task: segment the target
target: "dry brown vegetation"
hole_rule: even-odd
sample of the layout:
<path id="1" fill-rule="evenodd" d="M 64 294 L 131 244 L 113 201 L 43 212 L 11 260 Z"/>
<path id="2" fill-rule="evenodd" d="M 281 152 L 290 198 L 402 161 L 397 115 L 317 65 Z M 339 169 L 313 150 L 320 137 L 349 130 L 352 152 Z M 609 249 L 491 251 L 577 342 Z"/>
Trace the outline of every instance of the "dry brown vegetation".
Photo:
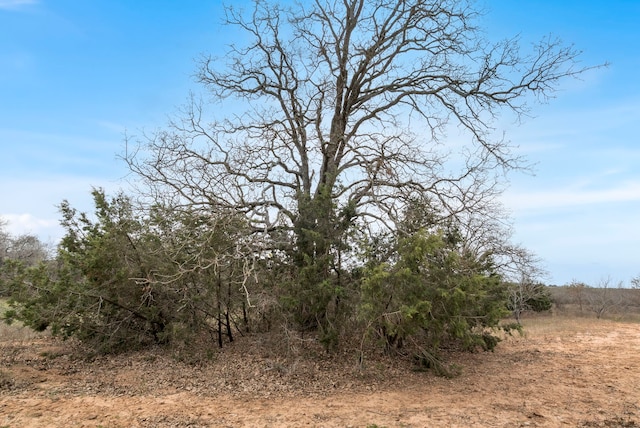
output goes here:
<path id="1" fill-rule="evenodd" d="M 617 321 L 640 322 L 640 289 L 635 288 L 619 288 L 608 284 L 608 288 L 598 287 L 588 287 L 578 283 L 577 286 L 548 287 L 554 304 L 555 313 L 567 316 L 590 317 L 600 317 Z"/>
<path id="2" fill-rule="evenodd" d="M 460 376 L 449 379 L 429 373 L 412 371 L 410 366 L 380 357 L 369 359 L 359 366 L 356 356 L 348 353 L 331 356 L 290 344 L 288 356 L 273 353 L 273 342 L 241 341 L 225 349 L 205 363 L 191 364 L 158 349 L 117 356 L 84 358 L 75 345 L 13 327 L 1 326 L 0 331 L 0 427 L 292 427 L 305 426 L 320 427 L 529 426 L 640 427 L 640 323 L 583 316 L 569 316 L 557 311 L 551 314 L 524 317 L 525 336 L 506 337 L 494 353 L 454 354 L 450 356 L 462 369 Z"/>

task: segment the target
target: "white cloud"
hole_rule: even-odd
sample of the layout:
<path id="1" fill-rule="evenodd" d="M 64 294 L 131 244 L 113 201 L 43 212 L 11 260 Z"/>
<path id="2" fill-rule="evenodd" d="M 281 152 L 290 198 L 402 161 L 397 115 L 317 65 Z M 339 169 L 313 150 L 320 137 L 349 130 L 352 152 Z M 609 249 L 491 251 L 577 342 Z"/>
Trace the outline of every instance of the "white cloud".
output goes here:
<path id="1" fill-rule="evenodd" d="M 5 10 L 16 10 L 25 6 L 34 5 L 38 3 L 38 0 L 0 0 L 0 9 Z"/>
<path id="2" fill-rule="evenodd" d="M 640 240 L 640 231 L 635 226 L 637 222 L 636 211 L 612 208 L 597 210 L 578 210 L 562 215 L 547 213 L 538 216 L 533 215 L 516 218 L 514 240 L 525 244 L 527 248 L 542 258 L 546 267 L 552 274 L 552 283 L 559 284 L 567 283 L 575 278 L 593 285 L 600 277 L 611 275 L 614 277 L 626 280 L 638 274 L 640 270 L 637 248 L 637 244 Z"/>
<path id="3" fill-rule="evenodd" d="M 640 181 L 636 180 L 617 183 L 608 187 L 599 189 L 588 188 L 582 183 L 562 188 L 536 191 L 523 191 L 522 189 L 510 190 L 504 194 L 503 200 L 506 206 L 515 211 L 521 212 L 533 210 L 537 211 L 561 208 L 581 207 L 587 205 L 628 202 L 640 202 Z"/>
<path id="4" fill-rule="evenodd" d="M 50 241 L 54 242 L 59 240 L 63 236 L 63 231 L 59 224 L 59 219 L 50 219 L 40 218 L 27 213 L 20 214 L 3 214 L 0 218 L 6 222 L 5 230 L 14 236 L 29 234 L 35 235 L 46 242 Z"/>
<path id="5" fill-rule="evenodd" d="M 108 194 L 116 193 L 121 187 L 121 182 L 97 177 L 79 176 L 75 177 L 54 175 L 40 178 L 25 179 L 6 177 L 2 177 L 2 184 L 0 188 L 0 216 L 9 222 L 6 229 L 13 234 L 35 234 L 45 241 L 56 241 L 61 238 L 64 232 L 59 225 L 61 217 L 58 207 L 63 200 L 67 200 L 72 207 L 82 212 L 94 213 L 94 206 L 91 191 L 93 187 L 103 187 Z"/>
<path id="6" fill-rule="evenodd" d="M 552 283 L 563 284 L 575 278 L 590 284 L 597 282 L 598 278 L 609 275 L 625 280 L 637 274 L 639 267 L 637 244 L 640 240 L 640 231 L 637 227 L 637 213 L 640 208 L 640 177 L 629 177 L 625 180 L 611 180 L 620 176 L 620 171 L 609 169 L 596 173 L 588 179 L 575 177 L 572 182 L 530 190 L 521 185 L 505 194 L 503 201 L 513 212 L 515 233 L 514 238 L 544 259 L 547 268 L 552 274 Z"/>

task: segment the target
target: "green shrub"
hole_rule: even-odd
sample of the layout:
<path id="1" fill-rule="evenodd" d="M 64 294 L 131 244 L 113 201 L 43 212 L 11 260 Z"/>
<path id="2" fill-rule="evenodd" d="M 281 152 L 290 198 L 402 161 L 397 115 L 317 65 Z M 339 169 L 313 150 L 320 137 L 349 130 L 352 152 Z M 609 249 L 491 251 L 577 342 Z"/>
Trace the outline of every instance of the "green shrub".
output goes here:
<path id="1" fill-rule="evenodd" d="M 412 235 L 399 240 L 396 254 L 392 261 L 371 264 L 365 271 L 362 286 L 362 300 L 359 313 L 388 350 L 407 348 L 421 361 L 437 369 L 443 369 L 438 356 L 443 347 L 454 345 L 470 350 L 481 349 L 492 350 L 500 339 L 490 332 L 497 328 L 501 319 L 507 314 L 505 303 L 506 294 L 500 278 L 492 269 L 491 260 L 468 251 L 461 238 L 442 230 L 432 232 L 422 229 Z"/>

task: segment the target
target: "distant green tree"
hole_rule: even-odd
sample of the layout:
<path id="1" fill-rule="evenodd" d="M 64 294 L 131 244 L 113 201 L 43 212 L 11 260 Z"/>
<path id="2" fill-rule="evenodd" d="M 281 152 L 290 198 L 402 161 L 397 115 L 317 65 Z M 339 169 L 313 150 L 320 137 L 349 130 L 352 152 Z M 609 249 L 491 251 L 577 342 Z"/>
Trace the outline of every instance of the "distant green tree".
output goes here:
<path id="1" fill-rule="evenodd" d="M 524 278 L 518 282 L 507 283 L 508 293 L 508 298 L 507 307 L 512 313 L 517 323 L 520 323 L 522 313 L 529 311 L 538 312 L 543 312 L 551 309 L 553 305 L 551 294 L 544 284 L 533 282 L 529 278 Z"/>
<path id="2" fill-rule="evenodd" d="M 532 288 L 530 296 L 526 302 L 530 309 L 535 312 L 542 312 L 547 311 L 551 309 L 553 305 L 553 300 L 551 295 L 547 287 L 543 284 L 538 283 L 532 285 Z"/>
<path id="3" fill-rule="evenodd" d="M 53 334 L 65 337 L 76 337 L 99 352 L 109 352 L 142 347 L 151 344 L 184 342 L 200 336 L 213 337 L 221 347 L 225 340 L 233 340 L 232 330 L 243 328 L 234 318 L 248 319 L 242 307 L 250 269 L 247 264 L 250 259 L 238 254 L 237 248 L 242 247 L 242 225 L 237 216 L 219 216 L 180 212 L 172 214 L 170 210 L 156 208 L 147 214 L 136 211 L 128 197 L 122 194 L 110 199 L 100 190 L 94 190 L 95 218 L 76 211 L 66 201 L 61 204 L 62 224 L 66 230 L 55 262 L 29 267 L 15 264 L 11 276 L 11 310 L 5 315 L 8 320 L 17 319 L 40 331 L 50 326 Z"/>
<path id="4" fill-rule="evenodd" d="M 56 263 L 24 270 L 14 277 L 11 304 L 15 309 L 8 314 L 39 330 L 51 326 L 53 334 L 66 337 L 74 336 L 100 350 L 124 349 L 161 341 L 161 335 L 170 321 L 170 314 L 150 296 L 147 289 L 138 280 L 151 274 L 153 267 L 146 263 L 145 255 L 148 248 L 141 248 L 139 242 L 142 235 L 142 224 L 136 216 L 129 199 L 121 194 L 109 201 L 102 190 L 94 190 L 95 221 L 84 213 L 79 213 L 65 201 L 61 204 L 62 224 L 67 231 L 60 244 Z"/>

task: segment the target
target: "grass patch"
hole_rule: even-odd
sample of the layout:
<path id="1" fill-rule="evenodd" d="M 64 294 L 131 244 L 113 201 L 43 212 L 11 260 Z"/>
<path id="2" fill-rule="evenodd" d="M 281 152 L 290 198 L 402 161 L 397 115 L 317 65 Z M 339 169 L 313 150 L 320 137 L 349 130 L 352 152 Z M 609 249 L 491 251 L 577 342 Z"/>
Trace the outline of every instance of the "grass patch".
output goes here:
<path id="1" fill-rule="evenodd" d="M 40 333 L 36 332 L 17 321 L 12 322 L 10 325 L 5 323 L 2 319 L 4 313 L 10 308 L 6 299 L 0 299 L 0 342 L 19 341 L 24 341 L 33 339 L 48 334 L 46 333 Z"/>
<path id="2" fill-rule="evenodd" d="M 13 324 L 9 325 L 5 324 L 4 322 L 0 322 L 0 342 L 19 341 L 24 341 L 29 340 L 40 337 L 47 334 L 33 331 L 29 328 L 14 322 Z"/>
<path id="3" fill-rule="evenodd" d="M 8 300 L 6 299 L 0 299 L 0 316 L 1 318 L 4 314 L 9 308 Z"/>

